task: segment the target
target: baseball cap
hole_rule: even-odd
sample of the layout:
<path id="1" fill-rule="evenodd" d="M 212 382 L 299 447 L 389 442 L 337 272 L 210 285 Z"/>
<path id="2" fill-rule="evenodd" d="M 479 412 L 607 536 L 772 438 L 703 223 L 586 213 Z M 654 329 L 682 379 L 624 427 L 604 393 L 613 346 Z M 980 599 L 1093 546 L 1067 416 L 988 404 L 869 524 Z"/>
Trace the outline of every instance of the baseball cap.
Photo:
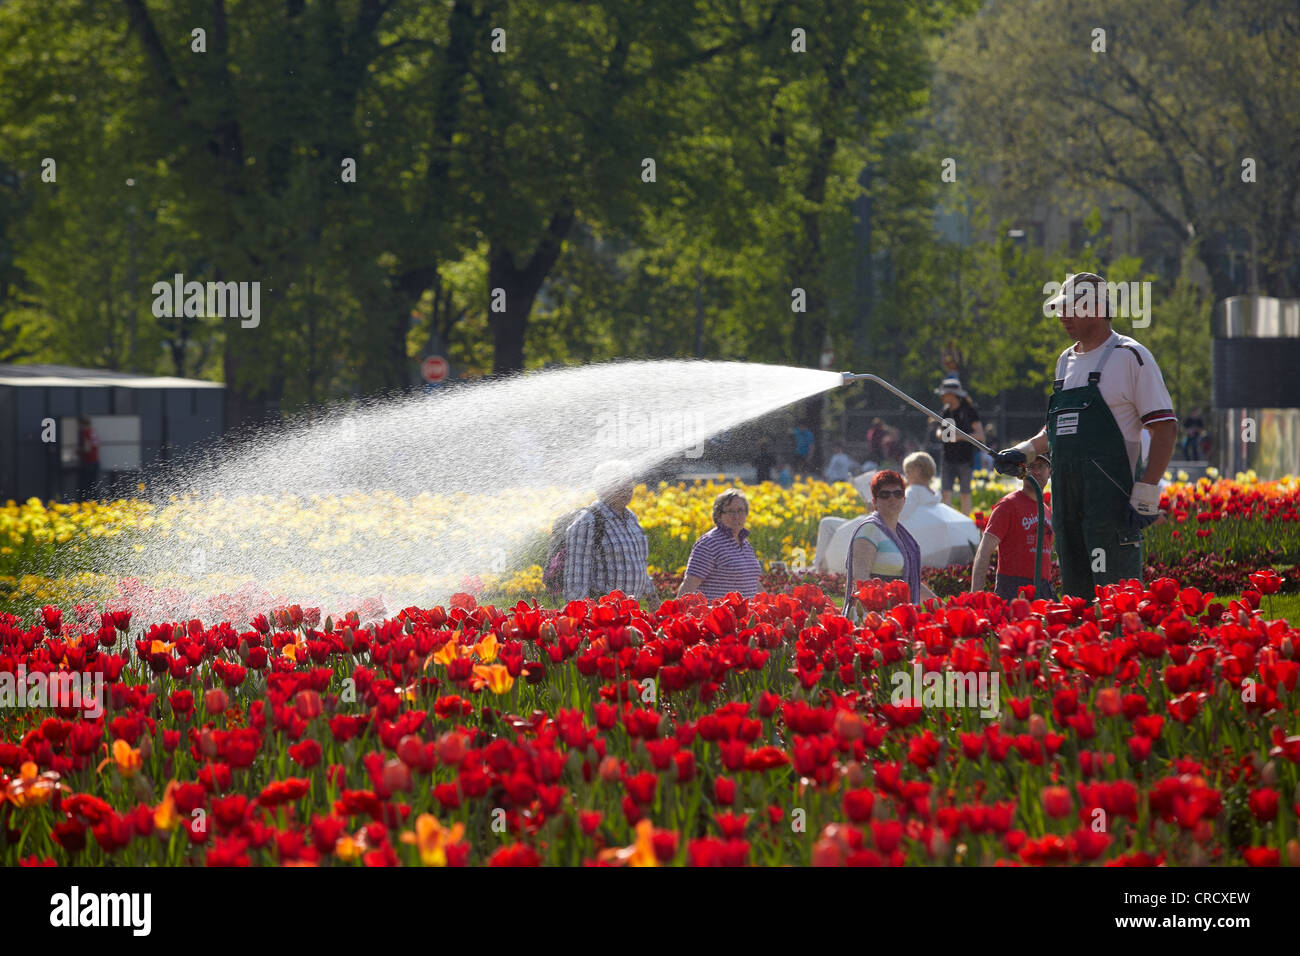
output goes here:
<path id="1" fill-rule="evenodd" d="M 1102 317 L 1109 318 L 1108 303 L 1104 279 L 1095 273 L 1069 274 L 1057 295 L 1047 301 L 1044 308 L 1059 315 L 1064 304 L 1068 302 L 1076 305 L 1090 295 L 1094 306 L 1102 313 Z"/>

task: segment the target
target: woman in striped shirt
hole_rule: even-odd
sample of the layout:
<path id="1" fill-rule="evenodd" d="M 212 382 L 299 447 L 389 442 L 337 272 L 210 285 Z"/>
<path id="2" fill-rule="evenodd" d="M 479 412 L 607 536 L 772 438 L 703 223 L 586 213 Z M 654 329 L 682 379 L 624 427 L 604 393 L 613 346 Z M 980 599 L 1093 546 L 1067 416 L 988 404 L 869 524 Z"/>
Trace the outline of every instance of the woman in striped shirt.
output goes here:
<path id="1" fill-rule="evenodd" d="M 717 600 L 734 591 L 747 599 L 759 592 L 761 564 L 748 540 L 749 532 L 745 527 L 749 509 L 747 498 L 740 490 L 732 489 L 718 494 L 713 506 L 714 528 L 698 539 L 692 549 L 678 596 L 699 591 L 709 600 Z"/>

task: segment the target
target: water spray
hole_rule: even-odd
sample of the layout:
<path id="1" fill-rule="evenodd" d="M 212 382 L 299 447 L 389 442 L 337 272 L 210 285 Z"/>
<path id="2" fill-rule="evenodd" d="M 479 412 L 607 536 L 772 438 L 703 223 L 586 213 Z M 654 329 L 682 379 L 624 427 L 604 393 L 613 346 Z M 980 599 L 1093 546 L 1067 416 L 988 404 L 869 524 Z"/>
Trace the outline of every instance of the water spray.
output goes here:
<path id="1" fill-rule="evenodd" d="M 842 384 L 860 380 L 874 382 L 937 422 L 952 430 L 963 439 L 990 456 L 994 455 L 992 449 L 972 436 L 958 428 L 948 417 L 938 414 L 881 378 L 873 374 L 845 372 L 842 375 Z M 1043 547 L 1045 512 L 1042 486 L 1022 468 L 1020 476 L 1033 488 L 1037 499 L 1038 513 L 1036 551 L 1034 557 L 1034 592 L 1036 597 L 1041 589 L 1041 555 Z"/>

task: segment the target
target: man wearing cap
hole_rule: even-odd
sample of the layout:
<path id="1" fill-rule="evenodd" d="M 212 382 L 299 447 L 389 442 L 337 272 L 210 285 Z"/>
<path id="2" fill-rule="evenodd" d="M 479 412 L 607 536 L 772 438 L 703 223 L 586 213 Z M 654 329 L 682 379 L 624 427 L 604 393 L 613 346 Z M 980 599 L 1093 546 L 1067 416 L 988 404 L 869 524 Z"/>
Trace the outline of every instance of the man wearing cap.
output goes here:
<path id="1" fill-rule="evenodd" d="M 1036 496 L 1026 489 L 1027 482 L 1022 481 L 1022 487 L 1002 498 L 993 509 L 974 558 L 970 591 L 984 591 L 989 564 L 995 551 L 999 557 L 994 591 L 1007 602 L 1017 598 L 1021 587 L 1034 587 L 1035 550 L 1037 546 L 1038 506 Z M 1042 551 L 1040 555 L 1040 587 L 1035 597 L 1055 600 L 1056 596 L 1050 585 L 1052 540 L 1051 509 L 1045 506 L 1045 524 Z M 1051 473 L 1049 455 L 1038 455 L 1026 469 L 1041 488 L 1046 485 Z"/>
<path id="2" fill-rule="evenodd" d="M 962 513 L 969 514 L 971 510 L 971 482 L 974 457 L 974 447 L 945 424 L 936 429 L 937 437 L 944 443 L 940 475 L 942 500 L 945 505 L 951 505 L 953 480 L 960 486 Z M 960 430 L 983 442 L 984 432 L 978 413 L 957 377 L 947 377 L 936 391 L 941 397 L 947 418 Z"/>
<path id="3" fill-rule="evenodd" d="M 1057 314 L 1067 334 L 1076 340 L 1058 359 L 1045 427 L 1036 436 L 994 456 L 997 471 L 1014 476 L 1041 454 L 1050 453 L 1053 469 L 1052 520 L 1064 594 L 1094 599 L 1096 586 L 1133 578 L 1141 580 L 1143 564 L 1143 529 L 1158 518 L 1159 482 L 1171 458 L 1177 434 L 1177 420 L 1159 368 L 1149 350 L 1139 342 L 1112 330 L 1110 303 L 1105 281 L 1093 273 L 1070 274 L 1058 294 L 1044 305 L 1044 315 Z M 1140 457 L 1142 428 L 1151 432 L 1149 457 L 1142 468 Z"/>

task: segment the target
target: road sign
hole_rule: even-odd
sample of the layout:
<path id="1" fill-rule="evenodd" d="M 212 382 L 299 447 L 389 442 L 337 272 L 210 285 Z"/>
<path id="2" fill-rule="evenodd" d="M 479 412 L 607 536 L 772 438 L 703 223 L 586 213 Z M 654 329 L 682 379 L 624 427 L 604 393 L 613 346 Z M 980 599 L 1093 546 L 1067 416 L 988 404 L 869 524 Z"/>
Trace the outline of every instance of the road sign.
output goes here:
<path id="1" fill-rule="evenodd" d="M 446 379 L 449 373 L 449 363 L 443 356 L 429 356 L 421 362 L 421 374 L 425 381 L 434 384 L 440 383 Z"/>

